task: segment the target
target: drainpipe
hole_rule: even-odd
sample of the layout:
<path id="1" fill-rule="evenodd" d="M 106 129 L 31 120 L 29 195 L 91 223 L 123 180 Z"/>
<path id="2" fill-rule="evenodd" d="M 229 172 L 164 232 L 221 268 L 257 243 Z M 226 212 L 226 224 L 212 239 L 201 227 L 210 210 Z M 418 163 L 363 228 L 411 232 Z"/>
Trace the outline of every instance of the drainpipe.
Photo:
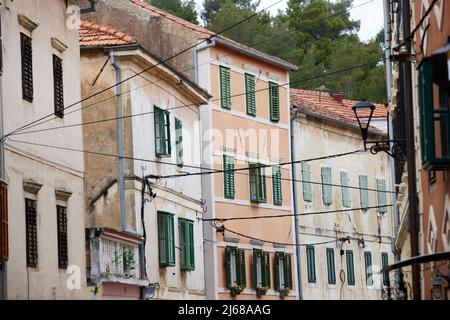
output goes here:
<path id="1" fill-rule="evenodd" d="M 194 56 L 194 78 L 196 83 L 198 84 L 199 78 L 199 69 L 198 71 L 199 64 L 198 62 L 199 58 L 198 56 L 199 52 L 214 46 L 216 45 L 216 38 L 214 37 L 210 38 L 211 42 L 205 45 L 199 47 L 195 49 Z"/>
<path id="2" fill-rule="evenodd" d="M 110 53 L 110 63 L 114 68 L 116 72 L 116 91 L 117 113 L 118 148 L 119 164 L 119 193 L 120 203 L 121 221 L 122 231 L 127 231 L 126 214 L 125 197 L 124 174 L 124 165 L 123 138 L 123 118 L 122 87 L 122 75 L 121 66 L 116 62 L 116 58 L 111 50 Z"/>
<path id="3" fill-rule="evenodd" d="M 291 156 L 291 169 L 293 192 L 293 196 L 294 222 L 295 230 L 296 252 L 297 274 L 297 283 L 299 295 L 299 300 L 303 300 L 302 280 L 301 271 L 301 258 L 300 256 L 301 252 L 300 247 L 299 230 L 298 215 L 297 192 L 296 181 L 295 159 L 295 148 L 294 129 L 294 125 L 297 114 L 295 110 L 291 116 L 290 122 Z"/>
<path id="4" fill-rule="evenodd" d="M 2 80 L 3 74 L 3 56 L 2 25 L 1 12 L 2 14 L 2 4 L 0 1 L 0 182 L 1 180 L 5 181 L 6 179 L 5 169 L 4 146 L 3 135 L 4 137 L 3 114 L 3 84 Z M 0 300 L 3 300 L 6 296 L 6 262 L 0 262 Z"/>
<path id="5" fill-rule="evenodd" d="M 98 0 L 89 0 L 91 4 L 91 7 L 83 9 L 81 9 L 80 13 L 82 14 L 93 13 L 91 12 L 96 12 L 96 8 Z"/>

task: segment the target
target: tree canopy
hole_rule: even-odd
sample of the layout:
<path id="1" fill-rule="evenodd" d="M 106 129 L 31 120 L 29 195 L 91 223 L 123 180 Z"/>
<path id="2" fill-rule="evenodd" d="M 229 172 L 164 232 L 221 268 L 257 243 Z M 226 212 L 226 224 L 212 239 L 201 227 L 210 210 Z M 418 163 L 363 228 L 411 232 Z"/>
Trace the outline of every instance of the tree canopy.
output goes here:
<path id="1" fill-rule="evenodd" d="M 148 3 L 154 6 L 170 13 L 185 20 L 189 21 L 193 23 L 197 24 L 199 23 L 198 18 L 198 14 L 196 10 L 196 4 L 194 0 L 144 0 Z"/>

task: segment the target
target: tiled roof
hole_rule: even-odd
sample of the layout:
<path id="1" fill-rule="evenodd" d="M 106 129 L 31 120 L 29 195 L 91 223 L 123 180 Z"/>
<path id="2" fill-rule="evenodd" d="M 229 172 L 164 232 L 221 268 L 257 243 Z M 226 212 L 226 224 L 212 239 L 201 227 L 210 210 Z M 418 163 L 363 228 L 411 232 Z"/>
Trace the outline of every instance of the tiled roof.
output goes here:
<path id="1" fill-rule="evenodd" d="M 108 26 L 96 24 L 96 23 L 86 21 L 82 21 L 80 27 L 79 34 L 80 47 L 102 46 L 117 46 L 135 44 L 137 43 L 135 39 L 130 35 L 120 31 Z"/>
<path id="2" fill-rule="evenodd" d="M 162 16 L 166 18 L 184 26 L 194 31 L 205 34 L 209 37 L 213 36 L 217 34 L 207 29 L 195 24 L 177 17 L 171 14 L 161 10 L 141 0 L 129 0 L 133 3 L 149 11 L 151 16 L 157 17 L 158 16 Z M 270 55 L 266 53 L 240 43 L 228 38 L 218 34 L 217 38 L 230 45 L 236 47 L 249 53 L 272 61 L 277 62 L 287 67 L 292 70 L 298 70 L 297 66 L 286 61 L 276 56 Z"/>
<path id="3" fill-rule="evenodd" d="M 353 112 L 352 107 L 357 101 L 344 99 L 341 99 L 335 95 L 335 97 L 328 92 L 297 89 L 292 88 L 290 89 L 291 103 L 293 106 L 306 111 L 335 120 L 337 120 L 352 125 L 358 126 L 358 123 Z M 376 108 L 374 112 L 373 117 L 387 118 L 387 108 L 383 105 L 379 104 L 375 104 Z"/>

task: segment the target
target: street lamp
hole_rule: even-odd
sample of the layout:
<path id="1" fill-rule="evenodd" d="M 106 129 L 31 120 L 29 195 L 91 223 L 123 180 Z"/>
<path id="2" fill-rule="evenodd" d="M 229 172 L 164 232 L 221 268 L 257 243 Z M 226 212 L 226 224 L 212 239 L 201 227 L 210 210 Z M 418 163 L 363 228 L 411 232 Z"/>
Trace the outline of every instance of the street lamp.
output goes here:
<path id="1" fill-rule="evenodd" d="M 406 161 L 406 159 L 403 148 L 399 143 L 405 140 L 390 140 L 372 141 L 368 141 L 368 136 L 370 125 L 375 108 L 373 104 L 368 101 L 358 101 L 352 108 L 354 112 L 360 128 L 362 137 L 364 144 L 364 150 L 368 150 L 374 155 L 382 151 L 386 153 L 397 160 L 404 162 Z M 373 145 L 369 148 L 367 146 L 369 145 Z"/>

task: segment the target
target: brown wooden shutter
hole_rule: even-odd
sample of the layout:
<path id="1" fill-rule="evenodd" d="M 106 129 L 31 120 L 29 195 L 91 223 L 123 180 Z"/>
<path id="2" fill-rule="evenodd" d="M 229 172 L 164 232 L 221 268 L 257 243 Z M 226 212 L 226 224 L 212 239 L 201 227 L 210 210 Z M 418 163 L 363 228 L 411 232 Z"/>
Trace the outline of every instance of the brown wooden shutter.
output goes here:
<path id="1" fill-rule="evenodd" d="M 0 261 L 7 261 L 9 257 L 8 234 L 8 205 L 7 185 L 4 181 L 0 181 Z"/>
<path id="2" fill-rule="evenodd" d="M 61 206 L 57 206 L 57 222 L 58 244 L 58 265 L 60 269 L 66 269 L 68 266 L 68 246 L 67 223 L 67 208 Z"/>
<path id="3" fill-rule="evenodd" d="M 26 239 L 27 261 L 27 267 L 37 267 L 38 261 L 38 254 L 37 231 L 37 205 L 35 200 L 26 199 Z"/>
<path id="4" fill-rule="evenodd" d="M 31 38 L 22 33 L 21 34 L 21 54 L 22 76 L 22 87 L 23 99 L 32 102 L 33 100 L 33 75 L 32 52 L 32 42 Z"/>
<path id="5" fill-rule="evenodd" d="M 62 59 L 55 55 L 53 55 L 53 67 L 54 89 L 54 103 L 55 115 L 62 118 L 64 115 L 64 104 L 63 81 L 63 76 Z"/>

